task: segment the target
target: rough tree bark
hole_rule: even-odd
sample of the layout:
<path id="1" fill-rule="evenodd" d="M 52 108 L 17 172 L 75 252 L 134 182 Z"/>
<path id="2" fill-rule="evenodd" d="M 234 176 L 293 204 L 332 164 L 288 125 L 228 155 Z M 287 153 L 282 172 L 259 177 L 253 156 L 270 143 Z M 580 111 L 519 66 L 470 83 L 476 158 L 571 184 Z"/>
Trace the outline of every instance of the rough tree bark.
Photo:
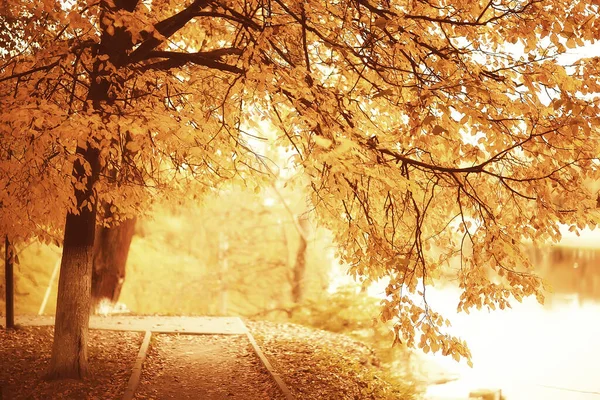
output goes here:
<path id="1" fill-rule="evenodd" d="M 96 237 L 94 245 L 93 267 L 92 274 L 92 306 L 94 310 L 104 298 L 114 305 L 118 301 L 126 274 L 126 264 L 131 243 L 135 228 L 136 218 L 132 218 L 121 222 L 119 225 L 108 227 L 98 226 L 96 230 Z"/>
<path id="2" fill-rule="evenodd" d="M 79 379 L 84 377 L 88 374 L 87 354 L 87 345 L 90 304 L 91 273 L 96 217 L 96 202 L 93 198 L 93 185 L 97 181 L 100 168 L 98 150 L 88 145 L 87 149 L 77 147 L 77 154 L 83 157 L 84 161 L 78 160 L 74 163 L 73 175 L 80 180 L 86 176 L 84 162 L 90 163 L 91 175 L 87 177 L 87 181 L 84 189 L 76 191 L 76 197 L 79 214 L 68 213 L 66 219 L 62 257 L 58 290 L 53 348 L 47 378 L 52 379 L 74 378 Z"/>

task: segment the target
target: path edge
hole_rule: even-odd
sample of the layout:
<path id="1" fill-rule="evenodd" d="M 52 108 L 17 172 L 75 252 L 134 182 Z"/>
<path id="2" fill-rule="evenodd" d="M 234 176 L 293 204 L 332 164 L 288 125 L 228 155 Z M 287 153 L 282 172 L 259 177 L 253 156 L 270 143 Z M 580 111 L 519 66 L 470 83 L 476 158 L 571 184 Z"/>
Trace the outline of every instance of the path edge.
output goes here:
<path id="1" fill-rule="evenodd" d="M 133 400 L 135 393 L 140 381 L 143 364 L 146 358 L 150 342 L 152 335 L 152 331 L 146 329 L 144 338 L 140 347 L 136 361 L 132 370 L 132 373 L 128 382 L 127 387 L 123 395 L 122 400 Z"/>
<path id="2" fill-rule="evenodd" d="M 284 395 L 287 400 L 294 400 L 294 398 L 284 381 L 280 377 L 274 369 L 271 364 L 262 351 L 251 333 L 248 328 L 246 331 L 246 335 L 252 346 L 255 352 L 261 361 L 264 366 L 273 378 L 277 384 L 280 390 Z"/>

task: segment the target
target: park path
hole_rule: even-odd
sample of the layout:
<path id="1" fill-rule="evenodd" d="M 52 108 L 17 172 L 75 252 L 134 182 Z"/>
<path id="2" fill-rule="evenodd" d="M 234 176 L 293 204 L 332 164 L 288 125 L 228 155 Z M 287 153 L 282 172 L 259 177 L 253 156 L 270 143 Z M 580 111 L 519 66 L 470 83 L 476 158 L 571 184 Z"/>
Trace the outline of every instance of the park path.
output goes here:
<path id="1" fill-rule="evenodd" d="M 274 400 L 285 399 L 271 376 L 255 353 L 246 336 L 220 335 L 173 335 L 159 334 L 154 336 L 151 348 L 145 363 L 140 384 L 136 391 L 135 399 L 222 400 L 223 399 L 251 400 Z"/>
<path id="2" fill-rule="evenodd" d="M 150 316 L 90 316 L 90 329 L 121 331 L 140 331 L 145 333 L 123 400 L 142 399 L 155 399 L 250 400 L 293 400 L 289 389 L 276 373 L 249 331 L 240 318 L 234 317 L 172 317 Z M 16 317 L 16 324 L 34 326 L 54 325 L 54 318 L 49 316 Z"/>

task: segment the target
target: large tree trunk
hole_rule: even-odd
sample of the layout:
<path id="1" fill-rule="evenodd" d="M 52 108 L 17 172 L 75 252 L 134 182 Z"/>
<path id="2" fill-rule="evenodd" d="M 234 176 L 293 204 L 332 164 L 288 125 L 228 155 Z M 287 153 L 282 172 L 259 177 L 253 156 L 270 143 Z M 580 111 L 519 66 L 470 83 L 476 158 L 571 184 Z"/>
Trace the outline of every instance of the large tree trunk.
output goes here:
<path id="1" fill-rule="evenodd" d="M 47 378 L 52 379 L 72 378 L 79 379 L 85 377 L 88 371 L 87 354 L 87 344 L 90 307 L 91 271 L 95 231 L 96 211 L 96 201 L 92 199 L 93 193 L 93 185 L 98 180 L 99 169 L 98 150 L 88 146 L 87 150 L 77 147 L 77 152 L 91 167 L 91 176 L 88 176 L 84 190 L 76 190 L 76 197 L 79 214 L 67 213 L 65 228 L 63 250 L 58 289 L 53 348 Z M 74 163 L 73 174 L 78 180 L 82 180 L 86 175 L 83 163 L 78 160 Z"/>
<path id="2" fill-rule="evenodd" d="M 53 379 L 85 377 L 88 371 L 87 360 L 87 343 L 91 298 L 92 267 L 95 233 L 97 196 L 94 192 L 94 184 L 99 179 L 100 161 L 100 153 L 93 137 L 88 137 L 85 149 L 77 145 L 76 154 L 82 157 L 84 161 L 76 160 L 73 167 L 73 175 L 79 182 L 87 177 L 85 188 L 75 191 L 78 214 L 67 214 L 64 237 L 63 250 L 59 281 L 53 349 L 47 378 Z M 100 44 L 92 48 L 92 55 L 95 59 L 89 77 L 90 85 L 83 111 L 88 111 L 91 105 L 95 114 L 104 115 L 108 104 L 108 114 L 115 115 L 115 109 L 110 107 L 114 102 L 115 96 L 109 96 L 112 84 L 111 69 L 107 67 L 107 57 L 114 67 L 118 69 L 126 54 L 126 50 L 132 47 L 131 35 L 124 26 L 108 29 L 104 16 L 105 11 L 134 10 L 140 0 L 117 0 L 113 2 L 101 0 L 99 18 Z M 86 161 L 91 168 L 91 174 L 87 176 L 84 165 Z"/>
<path id="3" fill-rule="evenodd" d="M 126 264 L 131 243 L 135 228 L 136 218 L 132 218 L 121 222 L 120 224 L 110 227 L 98 226 L 96 230 L 96 238 L 94 246 L 93 268 L 92 275 L 92 305 L 94 310 L 104 298 L 114 305 L 118 301 L 126 274 Z"/>

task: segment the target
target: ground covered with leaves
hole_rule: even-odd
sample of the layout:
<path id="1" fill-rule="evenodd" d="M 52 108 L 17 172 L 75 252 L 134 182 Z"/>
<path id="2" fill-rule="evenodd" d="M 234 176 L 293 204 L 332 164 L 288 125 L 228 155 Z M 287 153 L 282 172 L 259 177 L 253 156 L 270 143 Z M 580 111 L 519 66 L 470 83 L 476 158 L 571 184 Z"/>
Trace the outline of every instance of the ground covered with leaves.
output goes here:
<path id="1" fill-rule="evenodd" d="M 288 386 L 295 398 L 306 400 L 316 399 L 341 400 L 391 399 L 398 400 L 409 400 L 415 398 L 416 387 L 410 382 L 396 382 L 379 366 L 379 362 L 371 349 L 364 344 L 346 336 L 293 324 L 283 323 L 244 321 L 255 337 L 260 347 Z"/>
<path id="2" fill-rule="evenodd" d="M 68 380 L 54 381 L 50 382 L 43 379 L 50 359 L 53 336 L 53 326 L 19 328 L 15 330 L 0 330 L 0 388 L 3 400 L 24 399 L 71 399 L 75 400 L 92 399 L 119 399 L 125 390 L 143 335 L 138 332 L 90 331 L 89 346 L 89 355 L 90 377 L 84 381 Z"/>
<path id="3" fill-rule="evenodd" d="M 141 381 L 136 394 L 136 399 L 211 400 L 229 399 L 234 400 L 285 400 L 271 376 L 261 363 L 245 335 L 200 335 L 154 334 L 151 347 L 144 365 Z"/>
<path id="4" fill-rule="evenodd" d="M 408 400 L 414 398 L 415 388 L 409 382 L 399 383 L 390 379 L 369 347 L 346 336 L 293 324 L 245 321 L 259 345 L 295 398 L 305 400 L 382 399 Z M 143 369 L 141 382 L 136 395 L 136 399 L 195 399 L 200 392 L 205 400 L 235 399 L 278 400 L 285 398 L 254 352 L 245 336 L 231 335 L 197 335 L 155 334 Z M 82 382 L 72 380 L 49 382 L 43 379 L 50 357 L 53 334 L 53 327 L 26 327 L 11 331 L 0 330 L 0 386 L 3 399 L 119 399 L 123 395 L 142 340 L 142 334 L 137 332 L 90 331 L 90 378 Z"/>

